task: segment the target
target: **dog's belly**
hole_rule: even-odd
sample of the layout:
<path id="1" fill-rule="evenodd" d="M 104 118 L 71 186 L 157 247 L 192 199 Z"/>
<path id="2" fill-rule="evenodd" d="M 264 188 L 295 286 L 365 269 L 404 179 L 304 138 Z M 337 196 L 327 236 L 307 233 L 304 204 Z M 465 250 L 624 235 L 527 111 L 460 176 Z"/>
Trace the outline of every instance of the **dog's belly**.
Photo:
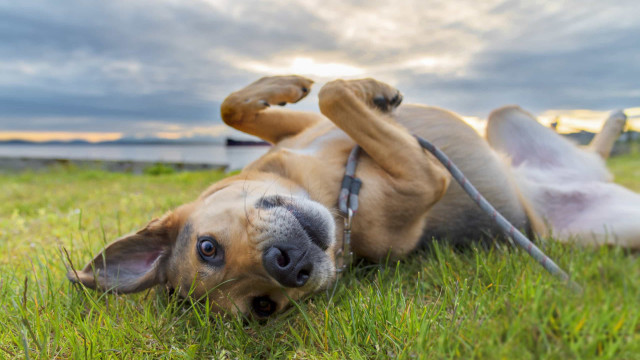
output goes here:
<path id="1" fill-rule="evenodd" d="M 639 249 L 640 245 L 640 224 L 637 220 L 640 216 L 640 195 L 617 184 L 603 181 L 576 178 L 567 180 L 566 175 L 555 169 L 538 168 L 530 166 L 522 166 L 514 170 L 519 187 L 537 214 L 542 217 L 554 236 L 561 241 L 576 241 L 587 244 L 610 244 Z"/>

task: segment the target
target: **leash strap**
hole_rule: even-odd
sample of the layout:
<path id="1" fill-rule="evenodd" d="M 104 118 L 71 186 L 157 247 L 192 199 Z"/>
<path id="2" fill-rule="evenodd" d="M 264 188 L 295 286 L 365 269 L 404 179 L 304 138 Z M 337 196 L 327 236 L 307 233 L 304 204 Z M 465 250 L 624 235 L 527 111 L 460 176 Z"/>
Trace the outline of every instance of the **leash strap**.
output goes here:
<path id="1" fill-rule="evenodd" d="M 558 278 L 577 293 L 582 293 L 582 288 L 575 282 L 559 266 L 518 230 L 492 206 L 467 179 L 458 167 L 439 149 L 423 138 L 415 136 L 421 147 L 433 154 L 446 168 L 465 191 L 491 218 L 500 228 L 503 232 L 540 264 L 550 273 Z M 362 184 L 361 180 L 354 177 L 360 150 L 357 144 L 352 150 L 348 158 L 339 198 L 339 209 L 344 217 L 344 230 L 343 247 L 339 250 L 337 255 L 342 256 L 343 264 L 338 268 L 338 272 L 343 272 L 353 259 L 350 245 L 351 241 L 351 224 L 358 207 L 358 194 Z"/>
<path id="2" fill-rule="evenodd" d="M 523 249 L 550 273 L 557 277 L 565 283 L 573 290 L 582 294 L 582 289 L 576 282 L 572 281 L 567 273 L 563 270 L 531 241 L 518 230 L 491 205 L 467 179 L 461 171 L 442 151 L 426 140 L 420 137 L 415 136 L 422 147 L 431 153 L 445 166 L 452 176 L 483 211 L 485 211 L 507 236 L 513 240 L 519 247 Z"/>

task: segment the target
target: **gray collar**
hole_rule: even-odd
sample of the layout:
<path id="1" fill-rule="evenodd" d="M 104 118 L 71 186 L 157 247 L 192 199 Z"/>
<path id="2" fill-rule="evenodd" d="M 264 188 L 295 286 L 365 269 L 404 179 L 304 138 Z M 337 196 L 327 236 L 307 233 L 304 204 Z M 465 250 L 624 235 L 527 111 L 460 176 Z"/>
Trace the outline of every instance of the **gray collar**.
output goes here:
<path id="1" fill-rule="evenodd" d="M 358 195 L 363 182 L 360 179 L 355 177 L 355 172 L 360 152 L 360 148 L 357 144 L 351 151 L 348 158 L 339 196 L 338 203 L 339 210 L 344 219 L 343 241 L 342 246 L 336 253 L 336 262 L 340 257 L 342 262 L 337 268 L 337 272 L 342 272 L 350 265 L 353 260 L 353 254 L 351 250 L 351 230 L 352 220 L 358 209 Z"/>

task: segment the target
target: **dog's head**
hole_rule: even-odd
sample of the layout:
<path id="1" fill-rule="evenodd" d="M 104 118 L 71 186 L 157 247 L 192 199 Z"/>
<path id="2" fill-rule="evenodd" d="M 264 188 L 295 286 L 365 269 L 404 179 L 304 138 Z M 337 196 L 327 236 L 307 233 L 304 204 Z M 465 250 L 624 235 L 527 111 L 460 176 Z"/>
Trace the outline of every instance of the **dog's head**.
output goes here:
<path id="1" fill-rule="evenodd" d="M 182 295 L 201 299 L 207 297 L 213 309 L 264 318 L 285 308 L 290 301 L 328 286 L 335 279 L 335 220 L 327 208 L 309 198 L 305 191 L 285 179 L 263 175 L 258 176 L 242 175 L 227 179 L 211 187 L 194 202 L 181 206 L 163 217 L 152 221 L 143 230 L 112 242 L 80 271 L 70 271 L 68 277 L 89 287 L 122 293 L 135 292 L 160 284 L 176 290 Z"/>

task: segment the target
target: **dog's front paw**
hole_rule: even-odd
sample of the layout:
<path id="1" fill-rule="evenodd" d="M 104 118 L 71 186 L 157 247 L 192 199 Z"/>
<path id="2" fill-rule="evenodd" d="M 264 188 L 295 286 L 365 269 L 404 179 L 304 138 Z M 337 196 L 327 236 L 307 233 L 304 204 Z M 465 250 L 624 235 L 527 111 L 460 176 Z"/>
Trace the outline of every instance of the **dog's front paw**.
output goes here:
<path id="1" fill-rule="evenodd" d="M 275 76 L 262 78 L 251 84 L 241 91 L 245 97 L 244 103 L 253 103 L 260 107 L 265 108 L 274 105 L 284 106 L 288 103 L 296 103 L 308 95 L 310 91 L 313 81 L 305 77 L 294 75 L 287 76 Z"/>
<path id="2" fill-rule="evenodd" d="M 245 119 L 253 118 L 253 115 L 273 105 L 278 105 L 283 106 L 289 103 L 296 103 L 308 95 L 310 91 L 313 81 L 305 77 L 293 75 L 281 76 L 264 77 L 258 80 L 244 88 L 231 94 L 225 99 L 221 105 L 221 115 L 223 120 L 228 124 L 240 123 Z"/>
<path id="3" fill-rule="evenodd" d="M 371 78 L 350 80 L 337 80 L 326 84 L 321 91 L 319 97 L 330 92 L 334 92 L 340 89 L 349 91 L 362 101 L 368 105 L 383 112 L 390 112 L 401 104 L 403 98 L 401 93 L 395 88 L 389 85 Z"/>

